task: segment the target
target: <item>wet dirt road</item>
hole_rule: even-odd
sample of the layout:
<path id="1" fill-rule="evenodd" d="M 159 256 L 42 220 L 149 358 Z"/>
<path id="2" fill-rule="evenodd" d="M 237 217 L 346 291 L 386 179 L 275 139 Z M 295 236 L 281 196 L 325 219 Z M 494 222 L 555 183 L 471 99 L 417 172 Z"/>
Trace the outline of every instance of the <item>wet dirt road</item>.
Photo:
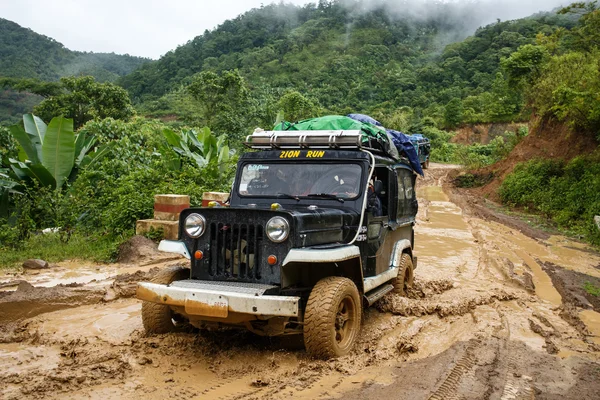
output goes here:
<path id="1" fill-rule="evenodd" d="M 415 286 L 407 298 L 390 294 L 366 312 L 360 341 L 351 355 L 332 361 L 310 360 L 295 340 L 269 340 L 243 331 L 193 332 L 145 337 L 142 329 L 139 302 L 130 297 L 134 282 L 149 275 L 154 267 L 174 264 L 174 260 L 155 260 L 143 265 L 78 268 L 69 265 L 33 276 L 0 277 L 0 282 L 25 280 L 48 289 L 32 289 L 23 283 L 16 292 L 0 297 L 0 398 L 13 399 L 35 398 L 150 399 L 176 398 L 181 399 L 325 399 L 332 398 L 357 399 L 600 399 L 600 304 L 581 295 L 583 282 L 600 282 L 600 256 L 579 244 L 558 236 L 535 240 L 512 228 L 474 216 L 452 190 L 442 187 L 450 168 L 433 164 L 425 179 L 419 181 L 420 207 L 416 229 L 416 253 L 418 257 Z M 40 292 L 53 307 L 29 313 L 24 311 Z M 53 284 L 78 282 L 70 288 L 86 295 L 68 298 Z M 0 290 L 15 290 L 13 284 Z"/>

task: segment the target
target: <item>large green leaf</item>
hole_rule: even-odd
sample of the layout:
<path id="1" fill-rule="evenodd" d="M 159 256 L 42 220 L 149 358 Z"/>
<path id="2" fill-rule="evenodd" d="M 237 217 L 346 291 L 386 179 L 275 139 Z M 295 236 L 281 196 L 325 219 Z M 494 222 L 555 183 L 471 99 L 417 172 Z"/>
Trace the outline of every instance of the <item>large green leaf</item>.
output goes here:
<path id="1" fill-rule="evenodd" d="M 7 194 L 10 193 L 22 194 L 21 191 L 25 189 L 20 183 L 13 180 L 10 176 L 6 174 L 7 170 L 3 169 L 0 169 L 0 192 L 5 190 Z"/>
<path id="2" fill-rule="evenodd" d="M 88 167 L 99 161 L 104 157 L 108 155 L 117 142 L 113 141 L 106 145 L 97 149 L 96 151 L 90 154 L 84 156 L 81 161 L 79 167 L 84 168 Z"/>
<path id="3" fill-rule="evenodd" d="M 49 171 L 41 164 L 32 164 L 28 165 L 29 169 L 35 178 L 44 186 L 49 186 L 53 188 L 58 188 L 57 183 L 55 179 Z"/>
<path id="4" fill-rule="evenodd" d="M 218 159 L 217 161 L 219 164 L 224 163 L 229 161 L 230 156 L 229 147 L 226 145 L 225 145 L 221 147 L 218 155 Z"/>
<path id="5" fill-rule="evenodd" d="M 214 156 L 216 156 L 218 151 L 217 140 L 214 135 L 209 135 L 206 139 L 204 143 L 204 157 L 208 160 L 206 161 L 210 162 Z"/>
<path id="6" fill-rule="evenodd" d="M 38 117 L 31 114 L 24 114 L 23 117 L 24 128 L 26 132 L 31 138 L 37 152 L 39 158 L 41 159 L 41 150 L 47 128 L 46 124 Z"/>
<path id="7" fill-rule="evenodd" d="M 201 150 L 202 149 L 202 145 L 198 139 L 196 134 L 194 130 L 191 129 L 183 133 L 188 136 L 189 140 L 189 143 L 192 143 L 196 148 Z"/>
<path id="8" fill-rule="evenodd" d="M 9 190 L 4 188 L 0 185 L 0 218 L 9 218 L 10 214 L 9 209 L 10 204 L 9 201 Z"/>
<path id="9" fill-rule="evenodd" d="M 10 158 L 9 159 L 10 167 L 13 172 L 13 174 L 14 178 L 20 181 L 26 180 L 28 176 L 25 171 L 26 165 L 18 160 L 17 160 Z M 22 163 L 24 167 L 19 166 L 21 165 Z"/>
<path id="10" fill-rule="evenodd" d="M 167 141 L 170 145 L 176 147 L 180 147 L 181 140 L 179 136 L 174 132 L 168 128 L 164 128 L 166 129 L 163 129 L 163 134 Z"/>
<path id="11" fill-rule="evenodd" d="M 71 172 L 75 160 L 75 140 L 73 128 L 73 120 L 61 116 L 53 118 L 47 128 L 42 147 L 42 156 L 43 164 L 56 180 L 56 188 L 59 189 L 66 180 Z"/>
<path id="12" fill-rule="evenodd" d="M 84 133 L 80 133 L 77 137 L 75 144 L 75 166 L 80 167 L 81 163 L 85 156 L 94 145 L 96 142 L 96 138 L 92 136 L 88 138 Z"/>
<path id="13" fill-rule="evenodd" d="M 199 168 L 201 168 L 205 167 L 207 163 L 208 163 L 206 159 L 200 155 L 196 153 L 190 153 L 190 155 L 195 161 Z"/>
<path id="14" fill-rule="evenodd" d="M 40 163 L 41 159 L 36 148 L 31 136 L 18 124 L 10 126 L 10 131 L 13 137 L 17 141 L 27 157 L 31 162 L 36 163 Z"/>
<path id="15" fill-rule="evenodd" d="M 203 153 L 203 154 L 206 158 L 208 152 L 210 151 L 210 138 L 212 137 L 210 129 L 207 127 L 203 127 L 200 131 L 197 136 L 197 138 L 201 144 L 200 148 Z"/>
<path id="16" fill-rule="evenodd" d="M 181 171 L 181 159 L 178 153 L 176 153 L 173 149 L 166 145 L 160 145 L 158 149 L 160 157 L 171 171 Z"/>
<path id="17" fill-rule="evenodd" d="M 43 186 L 49 186 L 56 189 L 56 181 L 49 171 L 41 164 L 24 163 L 13 159 L 9 159 L 12 168 L 16 175 L 19 179 L 23 180 L 27 177 L 39 182 Z"/>

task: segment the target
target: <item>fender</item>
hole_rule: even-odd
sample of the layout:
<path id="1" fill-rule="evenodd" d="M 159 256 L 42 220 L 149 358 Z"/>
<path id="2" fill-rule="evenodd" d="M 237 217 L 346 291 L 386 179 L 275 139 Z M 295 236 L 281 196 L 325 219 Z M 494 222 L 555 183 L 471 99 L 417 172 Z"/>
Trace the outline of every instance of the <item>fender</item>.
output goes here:
<path id="1" fill-rule="evenodd" d="M 364 279 L 364 292 L 366 293 L 378 287 L 384 283 L 389 281 L 397 276 L 402 254 L 408 249 L 409 254 L 412 253 L 412 249 L 410 241 L 406 239 L 403 239 L 396 242 L 395 244 L 390 258 L 389 269 L 376 276 L 370 277 Z"/>
<path id="2" fill-rule="evenodd" d="M 169 252 L 179 254 L 183 256 L 188 259 L 192 259 L 191 258 L 190 254 L 184 242 L 179 241 L 167 240 L 161 240 L 158 247 L 158 251 Z"/>
<path id="3" fill-rule="evenodd" d="M 312 248 L 294 249 L 290 250 L 282 264 L 282 286 L 285 287 L 302 279 L 302 285 L 307 286 L 315 285 L 318 280 L 328 276 L 343 276 L 352 280 L 361 294 L 363 291 L 363 280 L 362 265 L 359 247 L 354 245 L 346 245 L 340 247 L 325 249 Z M 302 270 L 309 275 L 297 273 Z"/>
<path id="4" fill-rule="evenodd" d="M 402 253 L 407 252 L 412 256 L 412 247 L 410 241 L 407 239 L 403 239 L 396 242 L 392 251 L 389 264 L 391 269 L 393 267 L 399 267 Z"/>
<path id="5" fill-rule="evenodd" d="M 292 262 L 316 263 L 325 262 L 339 262 L 348 260 L 354 258 L 360 258 L 360 251 L 358 247 L 359 246 L 352 245 L 329 249 L 313 249 L 309 248 L 305 249 L 293 249 L 289 251 L 282 265 L 284 266 Z"/>

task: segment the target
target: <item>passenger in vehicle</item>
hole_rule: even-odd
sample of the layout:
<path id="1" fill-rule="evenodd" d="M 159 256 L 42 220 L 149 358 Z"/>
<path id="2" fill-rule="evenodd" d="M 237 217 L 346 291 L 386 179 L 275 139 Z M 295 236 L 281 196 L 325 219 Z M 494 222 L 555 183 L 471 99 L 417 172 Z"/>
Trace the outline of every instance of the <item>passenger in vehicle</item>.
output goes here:
<path id="1" fill-rule="evenodd" d="M 367 200 L 367 211 L 372 213 L 376 217 L 382 216 L 382 204 L 375 190 L 375 183 L 377 180 L 376 174 L 374 172 L 372 180 L 369 183 L 368 193 Z"/>

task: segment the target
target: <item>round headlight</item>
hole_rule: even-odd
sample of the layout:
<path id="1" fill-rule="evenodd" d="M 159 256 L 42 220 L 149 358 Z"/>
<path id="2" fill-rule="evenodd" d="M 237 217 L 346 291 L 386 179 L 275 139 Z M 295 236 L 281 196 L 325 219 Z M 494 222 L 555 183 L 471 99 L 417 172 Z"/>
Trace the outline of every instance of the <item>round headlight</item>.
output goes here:
<path id="1" fill-rule="evenodd" d="M 279 243 L 285 241 L 288 237 L 290 229 L 288 221 L 285 218 L 278 216 L 272 218 L 267 222 L 266 227 L 266 232 L 269 239 L 274 242 Z"/>
<path id="2" fill-rule="evenodd" d="M 193 238 L 197 238 L 201 236 L 205 232 L 206 222 L 205 218 L 199 214 L 193 213 L 188 216 L 185 220 L 185 225 L 184 227 L 186 234 Z"/>

